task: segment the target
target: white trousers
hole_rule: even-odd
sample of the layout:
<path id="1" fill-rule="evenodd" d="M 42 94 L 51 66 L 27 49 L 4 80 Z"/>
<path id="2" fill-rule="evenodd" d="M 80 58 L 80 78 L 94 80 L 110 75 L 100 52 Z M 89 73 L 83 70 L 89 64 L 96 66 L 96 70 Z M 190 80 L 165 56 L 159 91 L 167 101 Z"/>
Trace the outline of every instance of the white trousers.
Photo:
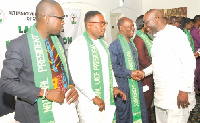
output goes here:
<path id="1" fill-rule="evenodd" d="M 187 123 L 190 113 L 189 109 L 188 108 L 182 109 L 182 108 L 174 110 L 163 109 L 159 107 L 155 106 L 156 120 L 157 123 Z"/>

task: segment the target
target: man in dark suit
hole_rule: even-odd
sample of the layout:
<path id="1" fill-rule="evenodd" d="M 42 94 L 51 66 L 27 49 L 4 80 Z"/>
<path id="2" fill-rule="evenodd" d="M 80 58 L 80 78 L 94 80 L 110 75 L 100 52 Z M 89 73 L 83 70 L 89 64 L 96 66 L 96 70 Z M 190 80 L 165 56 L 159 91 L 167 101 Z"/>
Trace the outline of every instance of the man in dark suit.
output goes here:
<path id="1" fill-rule="evenodd" d="M 6 58 L 4 61 L 3 68 L 0 81 L 0 90 L 7 93 L 12 95 L 17 96 L 16 104 L 15 109 L 15 120 L 21 123 L 29 123 L 50 122 L 54 122 L 54 119 L 52 109 L 52 102 L 63 103 L 65 98 L 69 104 L 77 100 L 78 94 L 75 88 L 74 88 L 71 76 L 67 66 L 66 54 L 64 50 L 64 44 L 60 37 L 59 40 L 56 35 L 59 35 L 63 28 L 64 23 L 63 19 L 64 15 L 63 11 L 61 7 L 58 3 L 53 0 L 43 0 L 38 3 L 36 10 L 36 25 L 32 26 L 27 33 L 11 41 L 8 47 L 6 54 Z M 69 90 L 69 92 L 65 97 L 65 93 Z"/>
<path id="2" fill-rule="evenodd" d="M 137 51 L 132 39 L 134 31 L 134 27 L 133 22 L 132 20 L 126 17 L 124 17 L 118 20 L 118 28 L 120 32 L 120 33 L 117 39 L 111 43 L 109 48 L 112 64 L 113 71 L 120 90 L 122 90 L 126 95 L 126 101 L 122 101 L 122 97 L 117 97 L 115 101 L 116 107 L 116 122 L 119 123 L 128 123 L 139 122 L 148 123 L 148 116 L 144 97 L 141 80 L 140 82 L 139 80 L 137 74 L 139 69 L 139 65 Z M 139 82 L 138 82 L 134 80 L 138 80 Z"/>

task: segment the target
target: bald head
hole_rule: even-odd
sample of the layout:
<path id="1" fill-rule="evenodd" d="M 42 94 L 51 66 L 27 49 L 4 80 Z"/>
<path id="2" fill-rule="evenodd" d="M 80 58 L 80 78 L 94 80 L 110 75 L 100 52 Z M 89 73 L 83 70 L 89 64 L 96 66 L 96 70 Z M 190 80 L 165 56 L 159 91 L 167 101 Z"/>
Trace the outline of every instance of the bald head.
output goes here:
<path id="1" fill-rule="evenodd" d="M 36 8 L 36 28 L 42 37 L 44 39 L 48 39 L 50 35 L 59 35 L 62 30 L 63 30 L 64 20 L 64 13 L 62 7 L 61 8 L 60 4 L 53 0 L 41 0 L 38 4 Z"/>
<path id="2" fill-rule="evenodd" d="M 153 16 L 160 17 L 158 18 L 163 17 L 163 15 L 160 10 L 156 9 L 149 9 L 151 10 L 147 11 L 145 15 L 147 14 L 151 14 Z"/>
<path id="3" fill-rule="evenodd" d="M 155 33 L 163 29 L 164 29 L 164 28 L 166 25 L 166 23 L 164 19 L 163 20 L 163 15 L 161 11 L 157 9 L 152 9 L 148 11 L 147 11 L 144 16 L 143 20 L 145 25 L 152 30 L 153 33 Z"/>
<path id="4" fill-rule="evenodd" d="M 42 16 L 47 15 L 52 15 L 54 13 L 55 9 L 56 9 L 61 6 L 55 1 L 53 0 L 41 0 L 38 4 L 36 8 L 36 20 L 40 19 Z"/>
<path id="5" fill-rule="evenodd" d="M 126 17 L 123 17 L 119 19 L 117 25 L 120 32 L 120 26 L 122 26 L 123 25 L 125 21 L 129 21 L 134 22 L 132 20 Z"/>

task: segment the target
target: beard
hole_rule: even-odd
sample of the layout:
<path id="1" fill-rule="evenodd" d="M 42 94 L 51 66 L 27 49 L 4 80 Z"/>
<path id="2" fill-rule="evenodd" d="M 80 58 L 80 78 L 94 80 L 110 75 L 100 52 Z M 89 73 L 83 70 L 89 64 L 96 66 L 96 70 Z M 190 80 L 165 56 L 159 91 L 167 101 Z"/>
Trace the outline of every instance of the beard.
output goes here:
<path id="1" fill-rule="evenodd" d="M 100 35 L 99 38 L 103 38 L 104 36 L 105 35 Z"/>

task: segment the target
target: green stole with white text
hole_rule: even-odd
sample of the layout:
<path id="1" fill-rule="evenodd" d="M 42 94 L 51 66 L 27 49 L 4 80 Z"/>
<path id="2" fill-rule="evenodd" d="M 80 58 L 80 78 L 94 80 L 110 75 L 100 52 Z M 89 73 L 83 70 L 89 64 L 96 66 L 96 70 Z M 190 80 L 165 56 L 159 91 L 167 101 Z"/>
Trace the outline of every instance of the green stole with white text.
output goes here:
<path id="1" fill-rule="evenodd" d="M 101 58 L 99 52 L 89 35 L 85 29 L 85 31 L 83 35 L 84 36 L 86 40 L 88 45 L 89 57 L 90 62 L 91 76 L 91 86 L 96 95 L 103 100 L 104 100 L 104 87 L 103 76 L 102 69 Z M 110 89 L 110 105 L 115 105 L 114 101 L 113 84 L 112 66 L 110 57 L 110 53 L 107 44 L 100 38 L 99 37 L 99 41 L 104 48 L 107 54 L 108 60 L 109 73 Z M 115 118 L 114 119 L 115 121 Z"/>
<path id="2" fill-rule="evenodd" d="M 188 32 L 184 27 L 183 29 L 186 34 L 187 34 L 188 40 L 190 43 L 190 45 L 192 49 L 193 53 L 195 53 L 194 46 L 194 42 L 192 37 L 190 33 L 191 32 Z"/>
<path id="3" fill-rule="evenodd" d="M 128 78 L 129 85 L 130 91 L 131 103 L 133 118 L 133 123 L 142 123 L 141 111 L 141 107 L 140 102 L 139 93 L 138 82 L 132 79 L 133 78 Z M 122 34 L 120 34 L 118 35 L 118 39 L 119 39 L 122 46 L 123 51 L 126 65 L 126 68 L 129 70 L 136 70 L 135 62 L 134 61 L 132 51 L 130 48 L 130 47 L 127 41 Z M 137 49 L 134 44 L 132 38 L 130 38 L 130 40 L 132 44 L 135 48 L 137 51 Z"/>
<path id="4" fill-rule="evenodd" d="M 152 45 L 153 43 L 145 33 L 140 30 L 137 30 L 137 34 L 144 42 L 147 48 L 149 54 L 150 60 L 151 58 L 151 51 Z"/>
<path id="5" fill-rule="evenodd" d="M 41 36 L 34 25 L 30 27 L 27 33 L 27 37 L 29 46 L 32 63 L 33 70 L 34 76 L 35 86 L 39 88 L 48 88 L 49 90 L 53 89 L 53 85 L 51 69 L 50 67 L 49 60 L 45 43 Z M 42 99 L 42 97 L 39 97 L 37 101 L 38 105 L 38 110 L 40 123 L 55 123 L 52 110 L 52 101 L 50 101 L 46 99 Z M 51 38 L 53 42 L 58 53 L 65 70 L 68 82 L 69 84 L 69 78 L 68 69 L 64 52 L 65 52 L 62 45 L 57 37 L 52 35 Z M 69 85 L 66 86 L 69 87 Z"/>

